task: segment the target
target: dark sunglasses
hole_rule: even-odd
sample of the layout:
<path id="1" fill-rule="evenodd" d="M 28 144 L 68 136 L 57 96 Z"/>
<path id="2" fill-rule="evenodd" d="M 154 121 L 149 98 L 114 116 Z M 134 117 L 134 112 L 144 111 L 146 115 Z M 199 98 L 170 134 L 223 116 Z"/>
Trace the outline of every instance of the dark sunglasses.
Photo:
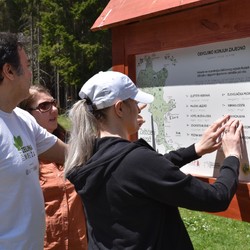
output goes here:
<path id="1" fill-rule="evenodd" d="M 47 101 L 40 103 L 37 107 L 32 109 L 32 108 L 29 110 L 38 110 L 42 113 L 43 113 L 47 112 L 51 110 L 52 106 L 57 107 L 57 102 L 54 98 L 52 101 Z"/>

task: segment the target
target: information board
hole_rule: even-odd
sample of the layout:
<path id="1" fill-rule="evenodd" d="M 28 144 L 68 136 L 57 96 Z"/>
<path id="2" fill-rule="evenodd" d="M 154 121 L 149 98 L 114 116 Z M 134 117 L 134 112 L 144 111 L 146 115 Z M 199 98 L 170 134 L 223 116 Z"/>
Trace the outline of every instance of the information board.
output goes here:
<path id="1" fill-rule="evenodd" d="M 198 141 L 205 129 L 216 120 L 223 115 L 228 114 L 241 120 L 244 125 L 244 136 L 241 142 L 246 145 L 247 150 L 242 152 L 242 156 L 240 172 L 240 181 L 250 182 L 249 152 L 250 144 L 250 38 L 246 38 L 222 42 L 209 44 L 139 55 L 136 56 L 136 80 L 138 87 L 155 96 L 154 102 L 146 107 L 142 112 L 142 114 L 146 121 L 141 128 L 139 132 L 139 137 L 143 138 L 159 152 L 163 154 L 171 150 L 188 146 Z M 207 155 L 181 168 L 183 172 L 208 177 L 217 177 L 224 157 L 222 149 Z"/>

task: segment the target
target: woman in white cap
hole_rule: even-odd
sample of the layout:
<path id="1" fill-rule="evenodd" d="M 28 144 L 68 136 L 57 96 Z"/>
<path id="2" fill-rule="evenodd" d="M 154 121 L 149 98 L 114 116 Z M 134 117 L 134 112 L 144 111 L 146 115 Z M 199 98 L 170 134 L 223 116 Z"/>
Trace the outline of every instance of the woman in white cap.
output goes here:
<path id="1" fill-rule="evenodd" d="M 211 212 L 216 211 L 222 211 L 226 209 L 236 191 L 240 161 L 240 136 L 242 129 L 242 124 L 237 120 L 229 119 L 228 115 L 218 120 L 206 130 L 200 141 L 188 147 L 177 150 L 164 155 L 159 154 L 142 139 L 133 142 L 129 141 L 130 136 L 138 131 L 139 125 L 137 121 L 139 112 L 138 103 L 150 104 L 153 100 L 153 96 L 138 90 L 130 78 L 121 73 L 109 71 L 96 74 L 85 83 L 79 93 L 82 100 L 78 101 L 72 108 L 70 112 L 72 123 L 68 154 L 65 165 L 65 175 L 74 185 L 84 204 L 87 219 L 88 239 L 88 249 L 154 249 L 159 250 L 172 249 L 194 249 L 179 213 L 178 207 Z M 190 175 L 183 174 L 179 168 L 205 154 L 218 149 L 222 144 L 225 158 L 222 165 L 220 175 L 214 184 L 206 183 Z M 218 139 L 224 134 L 222 140 Z"/>

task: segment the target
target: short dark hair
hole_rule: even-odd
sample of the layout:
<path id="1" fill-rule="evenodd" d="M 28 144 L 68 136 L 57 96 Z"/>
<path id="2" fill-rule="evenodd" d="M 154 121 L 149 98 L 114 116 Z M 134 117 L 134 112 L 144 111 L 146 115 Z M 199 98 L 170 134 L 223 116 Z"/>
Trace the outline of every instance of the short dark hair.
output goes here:
<path id="1" fill-rule="evenodd" d="M 22 41 L 22 36 L 19 34 L 12 33 L 8 32 L 0 32 L 0 84 L 3 79 L 2 72 L 4 64 L 9 63 L 19 75 L 20 74 L 22 73 L 22 68 L 20 64 L 20 60 L 18 51 L 19 49 L 24 47 L 24 41 Z"/>

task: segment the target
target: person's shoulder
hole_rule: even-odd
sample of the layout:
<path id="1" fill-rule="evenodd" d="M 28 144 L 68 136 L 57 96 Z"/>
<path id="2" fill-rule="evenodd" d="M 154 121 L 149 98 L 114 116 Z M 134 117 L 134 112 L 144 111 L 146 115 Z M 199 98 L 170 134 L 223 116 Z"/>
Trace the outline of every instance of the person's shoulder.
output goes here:
<path id="1" fill-rule="evenodd" d="M 141 138 L 133 142 L 135 144 L 139 147 L 146 147 L 146 148 L 151 150 L 154 151 L 154 149 L 149 143 L 144 140 L 144 139 Z"/>
<path id="2" fill-rule="evenodd" d="M 40 126 L 37 122 L 35 118 L 28 112 L 18 107 L 16 107 L 13 111 L 14 115 L 16 115 L 19 121 L 24 125 L 28 127 L 34 132 L 35 131 L 37 131 L 46 130 Z"/>
<path id="3" fill-rule="evenodd" d="M 21 115 L 30 117 L 28 116 L 32 116 L 29 112 L 25 110 L 18 107 L 16 107 L 13 111 L 16 115 L 20 116 Z"/>
<path id="4" fill-rule="evenodd" d="M 25 121 L 27 122 L 28 121 L 32 121 L 32 122 L 36 121 L 35 119 L 29 112 L 18 107 L 16 107 L 13 111 L 15 115 L 19 117 Z"/>
<path id="5" fill-rule="evenodd" d="M 127 146 L 126 149 L 128 153 L 129 151 L 129 158 L 135 160 L 135 159 L 139 159 L 143 161 L 147 161 L 147 159 L 151 159 L 153 154 L 154 155 L 158 153 L 143 139 L 139 139 L 139 140 L 134 141 Z"/>

